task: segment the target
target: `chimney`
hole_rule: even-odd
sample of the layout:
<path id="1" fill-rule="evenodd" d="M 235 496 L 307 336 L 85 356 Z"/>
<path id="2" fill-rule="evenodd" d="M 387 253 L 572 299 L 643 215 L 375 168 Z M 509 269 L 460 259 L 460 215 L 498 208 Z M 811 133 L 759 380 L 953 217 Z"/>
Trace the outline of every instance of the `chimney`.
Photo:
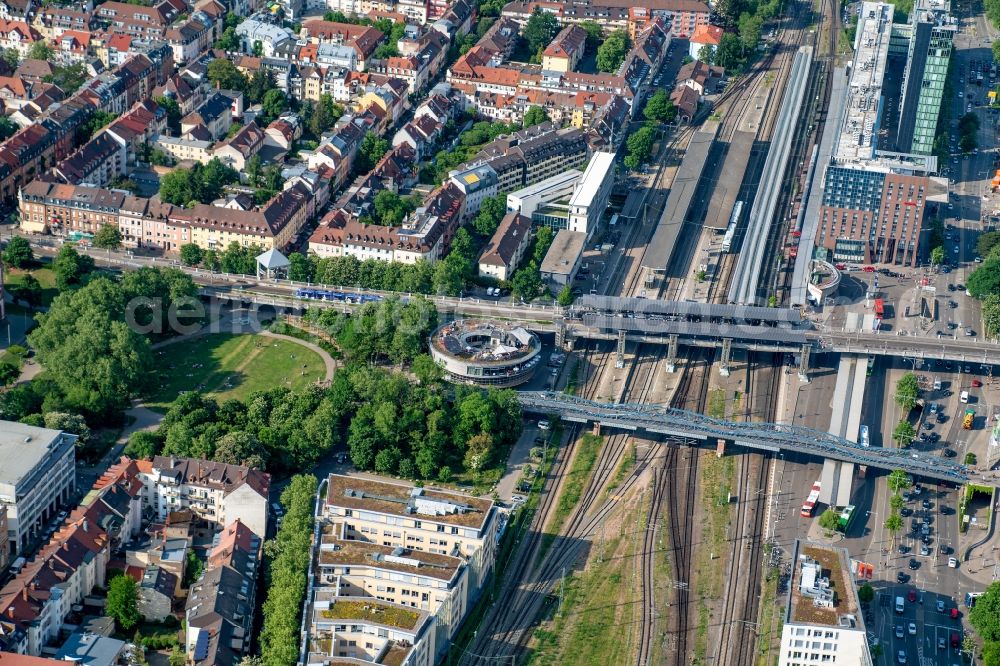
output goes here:
<path id="1" fill-rule="evenodd" d="M 23 587 L 22 592 L 22 598 L 24 601 L 28 601 L 28 589 Z M 11 617 L 13 617 L 13 609 L 11 609 Z"/>

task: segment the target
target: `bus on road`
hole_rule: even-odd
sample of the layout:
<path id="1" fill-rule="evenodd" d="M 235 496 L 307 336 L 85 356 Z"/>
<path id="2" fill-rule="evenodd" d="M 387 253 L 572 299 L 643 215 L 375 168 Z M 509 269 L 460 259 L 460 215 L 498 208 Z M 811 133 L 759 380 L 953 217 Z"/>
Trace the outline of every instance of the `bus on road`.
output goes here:
<path id="1" fill-rule="evenodd" d="M 815 507 L 820 495 L 820 481 L 817 480 L 813 485 L 809 495 L 806 500 L 801 509 L 800 515 L 804 517 L 813 517 L 815 511 Z"/>
<path id="2" fill-rule="evenodd" d="M 858 512 L 855 505 L 847 505 L 841 511 L 837 529 L 842 533 L 846 533 L 850 528 Z"/>

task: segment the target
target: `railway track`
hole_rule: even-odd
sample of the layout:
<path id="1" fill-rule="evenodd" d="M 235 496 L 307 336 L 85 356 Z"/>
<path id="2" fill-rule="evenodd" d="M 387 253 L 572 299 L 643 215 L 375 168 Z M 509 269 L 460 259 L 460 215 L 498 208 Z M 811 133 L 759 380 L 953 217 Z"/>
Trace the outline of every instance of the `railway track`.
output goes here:
<path id="1" fill-rule="evenodd" d="M 740 458 L 736 494 L 738 503 L 737 514 L 731 524 L 734 531 L 730 536 L 731 549 L 729 555 L 722 616 L 719 623 L 718 663 L 746 666 L 753 664 L 755 641 L 751 632 L 757 625 L 762 573 L 763 541 L 765 536 L 766 490 L 771 457 L 755 453 L 747 453 Z M 773 417 L 780 378 L 780 356 L 768 354 L 763 358 L 752 356 L 747 366 L 746 401 L 742 416 L 745 421 L 769 419 Z"/>

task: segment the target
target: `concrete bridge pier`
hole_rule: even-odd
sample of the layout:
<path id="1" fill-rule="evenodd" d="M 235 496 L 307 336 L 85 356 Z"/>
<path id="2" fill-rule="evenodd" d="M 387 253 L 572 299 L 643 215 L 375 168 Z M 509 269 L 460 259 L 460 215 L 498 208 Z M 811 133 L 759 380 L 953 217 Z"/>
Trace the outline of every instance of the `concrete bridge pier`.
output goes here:
<path id="1" fill-rule="evenodd" d="M 723 338 L 722 340 L 721 355 L 719 364 L 721 376 L 726 377 L 730 376 L 730 367 L 732 344 L 732 339 L 728 338 Z"/>
<path id="2" fill-rule="evenodd" d="M 673 374 L 676 370 L 676 363 L 678 355 L 679 338 L 677 334 L 673 334 L 668 337 L 668 349 L 666 357 L 666 371 Z"/>
<path id="3" fill-rule="evenodd" d="M 719 459 L 725 454 L 726 446 L 726 440 L 721 438 L 717 439 L 716 451 L 716 455 Z"/>
<path id="4" fill-rule="evenodd" d="M 624 368 L 624 359 L 626 330 L 619 330 L 618 336 L 615 368 Z"/>
<path id="5" fill-rule="evenodd" d="M 557 324 L 557 328 L 555 338 L 555 344 L 556 348 L 564 348 L 566 336 L 566 326 L 564 320 L 559 320 Z"/>
<path id="6" fill-rule="evenodd" d="M 600 436 L 601 434 L 601 424 L 598 420 L 593 423 L 592 429 L 592 433 L 596 436 Z"/>
<path id="7" fill-rule="evenodd" d="M 811 345 L 807 344 L 802 345 L 798 376 L 800 380 L 805 383 L 809 383 L 808 373 L 810 366 Z"/>

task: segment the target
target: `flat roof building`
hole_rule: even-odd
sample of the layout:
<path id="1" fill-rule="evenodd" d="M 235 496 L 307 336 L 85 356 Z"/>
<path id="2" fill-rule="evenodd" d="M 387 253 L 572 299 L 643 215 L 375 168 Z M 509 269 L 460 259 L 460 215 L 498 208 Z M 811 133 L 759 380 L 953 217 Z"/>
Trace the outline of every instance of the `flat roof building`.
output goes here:
<path id="1" fill-rule="evenodd" d="M 930 78 L 941 63 L 929 54 L 929 42 L 916 39 L 915 49 L 927 51 L 927 57 L 909 65 L 903 102 L 886 103 L 898 96 L 898 83 L 887 89 L 886 76 L 898 76 L 894 67 L 888 67 L 890 56 L 899 57 L 906 47 L 905 36 L 893 27 L 894 6 L 880 2 L 862 3 L 855 45 L 856 53 L 849 76 L 841 118 L 832 119 L 838 129 L 829 163 L 819 165 L 824 184 L 815 244 L 828 250 L 826 259 L 839 263 L 880 263 L 915 266 L 925 258 L 928 232 L 922 227 L 929 208 L 947 201 L 947 180 L 931 177 L 937 168 L 936 158 L 919 150 L 904 153 L 894 149 L 903 141 L 907 150 L 923 141 L 922 133 L 935 131 L 937 111 L 932 120 L 921 119 L 919 98 L 937 85 Z M 923 102 L 925 110 L 933 106 L 929 96 Z M 919 27 L 917 34 L 930 38 L 930 33 Z M 920 90 L 913 88 L 920 79 Z"/>
<path id="2" fill-rule="evenodd" d="M 569 219 L 567 228 L 571 231 L 582 232 L 589 238 L 597 227 L 600 219 L 607 207 L 608 201 L 614 182 L 614 169 L 615 153 L 596 152 L 591 159 L 569 202 Z"/>
<path id="3" fill-rule="evenodd" d="M 508 213 L 518 213 L 535 221 L 542 224 L 541 220 L 535 219 L 535 214 L 541 207 L 550 202 L 563 200 L 568 201 L 572 196 L 583 174 L 578 169 L 569 169 L 539 182 L 507 194 L 506 204 Z"/>
<path id="4" fill-rule="evenodd" d="M 540 269 L 542 279 L 550 282 L 555 285 L 564 286 L 570 283 L 579 267 L 587 238 L 586 233 L 563 229 L 557 232 L 542 262 Z"/>
<path id="5" fill-rule="evenodd" d="M 851 570 L 847 550 L 802 540 L 796 540 L 792 554 L 793 570 L 788 593 L 778 662 L 779 666 L 824 666 L 831 663 L 846 663 L 858 666 L 871 666 L 872 662 L 867 635 Z"/>
<path id="6" fill-rule="evenodd" d="M 31 540 L 39 535 L 44 524 L 52 518 L 63 504 L 69 500 L 75 488 L 75 444 L 78 436 L 63 431 L 31 426 L 9 421 L 0 421 L 0 503 L 7 505 L 7 538 L 9 542 L 9 557 L 13 558 L 21 554 Z"/>

